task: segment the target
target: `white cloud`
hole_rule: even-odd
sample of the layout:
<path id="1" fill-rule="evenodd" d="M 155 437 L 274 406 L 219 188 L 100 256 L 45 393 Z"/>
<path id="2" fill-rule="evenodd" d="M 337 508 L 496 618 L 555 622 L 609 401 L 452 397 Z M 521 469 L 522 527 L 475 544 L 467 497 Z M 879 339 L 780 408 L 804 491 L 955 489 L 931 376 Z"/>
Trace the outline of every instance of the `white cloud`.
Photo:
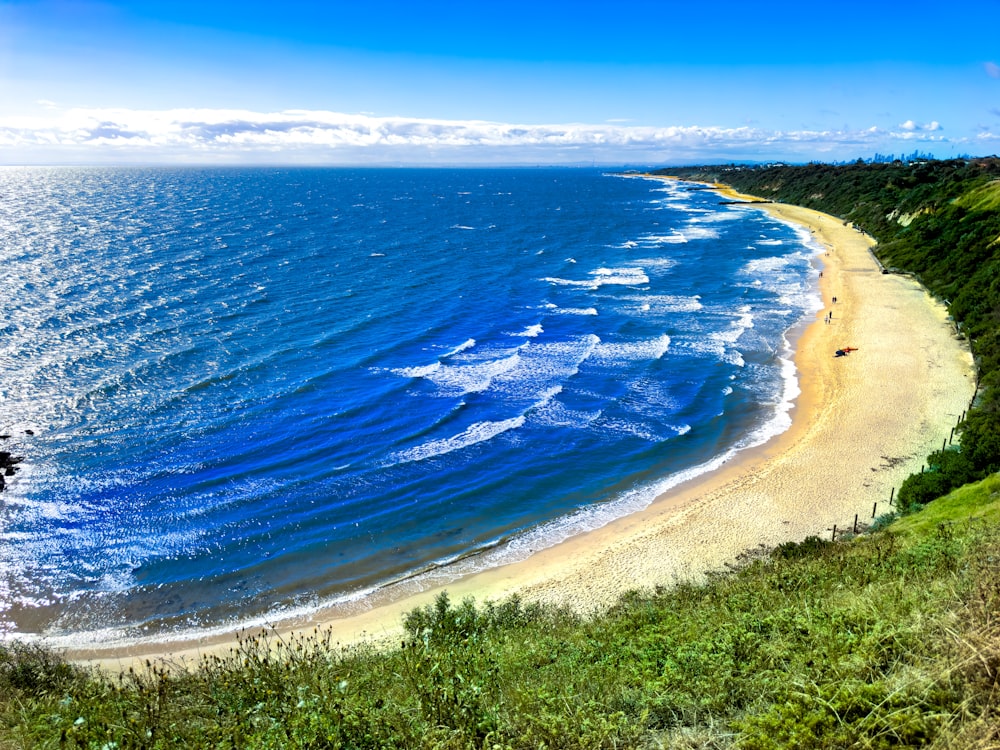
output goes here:
<path id="1" fill-rule="evenodd" d="M 987 74 L 991 77 L 1000 79 L 1000 66 L 993 62 L 984 62 L 984 68 Z"/>
<path id="2" fill-rule="evenodd" d="M 908 120 L 898 125 L 901 130 L 912 132 L 922 131 L 925 132 L 932 132 L 942 130 L 942 126 L 938 121 L 934 121 L 924 124 L 918 124 L 912 120 Z"/>
<path id="3" fill-rule="evenodd" d="M 827 157 L 854 156 L 895 140 L 943 140 L 927 133 L 941 129 L 937 121 L 922 126 L 909 119 L 895 133 L 874 127 L 858 131 L 780 131 L 749 127 L 680 126 L 646 127 L 618 123 L 590 124 L 519 124 L 474 120 L 446 120 L 349 114 L 320 110 L 288 110 L 274 112 L 228 109 L 135 110 L 122 108 L 71 109 L 42 115 L 0 118 L 0 161 L 27 160 L 104 163 L 170 161 L 232 163 L 290 162 L 327 164 L 380 163 L 564 163 L 577 162 L 628 163 L 686 159 Z"/>

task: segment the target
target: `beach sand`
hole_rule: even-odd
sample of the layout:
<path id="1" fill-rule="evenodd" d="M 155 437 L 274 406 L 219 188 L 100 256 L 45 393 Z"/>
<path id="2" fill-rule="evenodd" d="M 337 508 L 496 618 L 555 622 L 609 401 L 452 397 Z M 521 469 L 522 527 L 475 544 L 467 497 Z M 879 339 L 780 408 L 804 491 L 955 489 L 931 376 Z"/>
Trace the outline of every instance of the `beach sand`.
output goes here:
<path id="1" fill-rule="evenodd" d="M 466 598 L 501 600 L 516 593 L 524 600 L 566 605 L 586 614 L 614 603 L 624 592 L 703 578 L 706 572 L 723 569 L 745 552 L 815 535 L 830 539 L 834 528 L 850 531 L 856 514 L 860 524 L 889 511 L 890 494 L 907 475 L 919 471 L 928 453 L 941 447 L 974 395 L 975 377 L 969 348 L 958 338 L 944 308 L 908 277 L 883 274 L 870 251 L 873 240 L 833 217 L 789 204 L 760 204 L 742 210 L 765 210 L 779 218 L 805 226 L 828 251 L 816 257 L 823 273 L 820 282 L 825 307 L 797 338 L 795 359 L 801 392 L 791 412 L 792 428 L 761 446 L 743 452 L 716 471 L 701 476 L 664 494 L 645 510 L 531 555 L 525 560 L 453 579 L 448 575 L 415 578 L 366 599 L 277 626 L 279 632 L 331 629 L 333 642 L 345 645 L 362 641 L 399 642 L 403 614 L 431 602 L 445 588 L 454 603 Z M 148 658 L 189 665 L 207 653 L 227 652 L 236 633 L 221 633 L 193 642 L 155 642 L 103 652 L 89 651 L 69 654 L 116 671 Z M 838 358 L 835 350 L 848 346 L 858 350 Z M 726 198 L 750 198 L 723 190 Z"/>

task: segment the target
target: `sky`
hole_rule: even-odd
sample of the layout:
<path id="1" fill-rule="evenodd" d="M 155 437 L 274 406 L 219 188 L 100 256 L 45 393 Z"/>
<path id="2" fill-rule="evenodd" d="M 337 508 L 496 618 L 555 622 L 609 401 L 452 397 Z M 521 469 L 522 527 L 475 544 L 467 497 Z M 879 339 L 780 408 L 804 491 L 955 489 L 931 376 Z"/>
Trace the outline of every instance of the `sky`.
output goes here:
<path id="1" fill-rule="evenodd" d="M 521 0 L 191 1 L 0 0 L 0 165 L 43 164 L 584 165 L 649 166 L 758 161 L 839 161 L 918 151 L 942 158 L 1000 154 L 1000 0 L 788 2 L 636 0 L 555 2 Z"/>

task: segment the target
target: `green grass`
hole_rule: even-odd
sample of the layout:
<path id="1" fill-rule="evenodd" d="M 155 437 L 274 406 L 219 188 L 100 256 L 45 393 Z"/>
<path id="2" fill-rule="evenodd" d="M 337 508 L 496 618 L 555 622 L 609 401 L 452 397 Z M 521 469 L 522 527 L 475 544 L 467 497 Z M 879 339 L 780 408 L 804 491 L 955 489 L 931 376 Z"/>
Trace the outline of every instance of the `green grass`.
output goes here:
<path id="1" fill-rule="evenodd" d="M 995 211 L 1000 210 L 1000 181 L 993 181 L 985 185 L 972 191 L 956 199 L 955 203 L 961 205 L 970 210 L 977 211 Z"/>
<path id="2" fill-rule="evenodd" d="M 786 545 L 732 573 L 714 577 L 707 584 L 631 593 L 606 613 L 591 619 L 515 600 L 477 605 L 444 598 L 405 617 L 407 637 L 396 648 L 340 647 L 321 632 L 287 642 L 272 633 L 245 638 L 224 657 L 206 657 L 198 667 L 172 671 L 158 665 L 112 677 L 66 663 L 50 652 L 17 644 L 0 648 L 0 748 L 784 748 L 997 747 L 1000 742 L 997 674 L 1000 669 L 1000 476 L 959 490 L 875 533 L 835 544 L 813 538 L 799 545 Z"/>
<path id="3" fill-rule="evenodd" d="M 980 482 L 959 488 L 948 495 L 928 504 L 918 513 L 905 516 L 894 523 L 892 533 L 900 535 L 912 540 L 930 535 L 934 529 L 942 524 L 971 523 L 980 522 L 991 525 L 1000 525 L 1000 474 L 995 474 Z"/>

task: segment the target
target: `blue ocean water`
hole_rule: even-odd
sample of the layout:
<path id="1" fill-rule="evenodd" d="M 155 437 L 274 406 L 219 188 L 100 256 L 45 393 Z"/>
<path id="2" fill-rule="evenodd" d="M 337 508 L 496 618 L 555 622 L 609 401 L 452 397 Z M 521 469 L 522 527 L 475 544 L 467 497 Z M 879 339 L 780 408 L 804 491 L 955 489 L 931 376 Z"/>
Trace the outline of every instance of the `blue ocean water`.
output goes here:
<path id="1" fill-rule="evenodd" d="M 0 170 L 0 432 L 0 447 L 24 458 L 0 498 L 0 633 L 107 641 L 276 616 L 363 594 L 397 578 L 462 557 L 494 565 L 647 505 L 657 493 L 784 429 L 796 388 L 787 332 L 819 308 L 809 235 L 750 206 L 721 204 L 718 194 L 686 185 L 578 169 L 143 169 L 13 168 Z"/>

